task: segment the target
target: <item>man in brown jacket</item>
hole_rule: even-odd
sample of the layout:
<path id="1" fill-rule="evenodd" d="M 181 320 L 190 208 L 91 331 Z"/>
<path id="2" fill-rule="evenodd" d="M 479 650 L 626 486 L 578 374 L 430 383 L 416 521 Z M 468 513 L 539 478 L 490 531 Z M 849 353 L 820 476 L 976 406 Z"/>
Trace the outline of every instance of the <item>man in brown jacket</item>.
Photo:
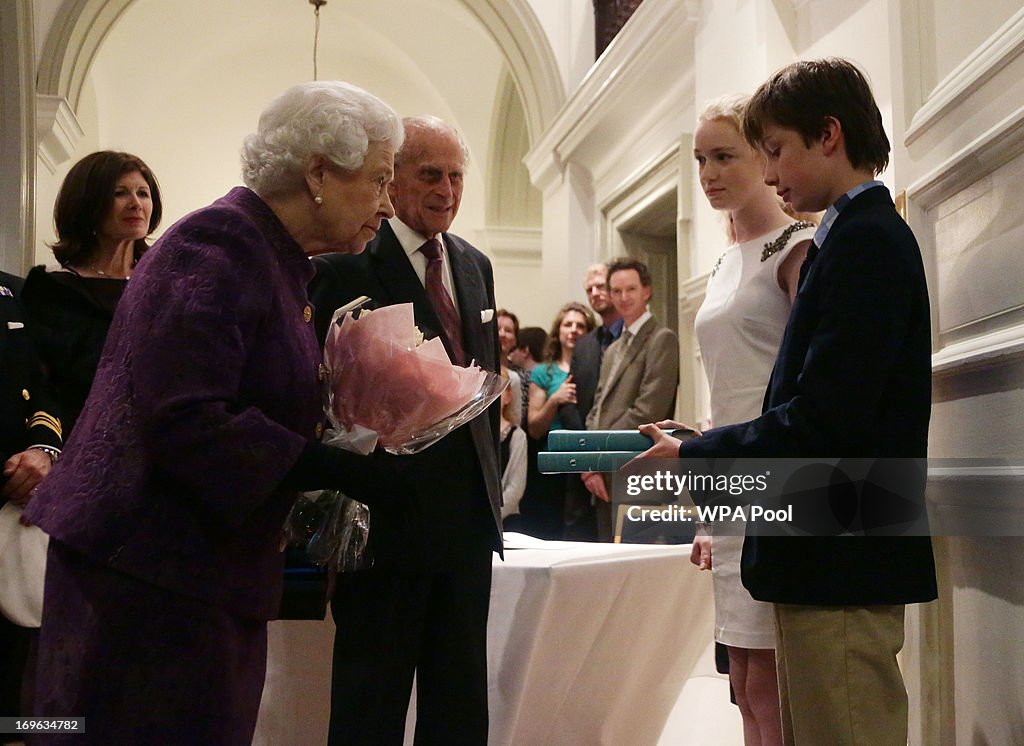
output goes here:
<path id="1" fill-rule="evenodd" d="M 602 359 L 600 377 L 592 408 L 586 420 L 587 430 L 635 429 L 642 424 L 672 418 L 679 375 L 679 350 L 677 334 L 660 324 L 646 308 L 653 292 L 650 271 L 643 262 L 630 258 L 615 259 L 609 264 L 607 279 L 613 303 L 625 322 L 622 334 L 607 350 Z M 609 482 L 598 472 L 583 474 L 584 483 L 596 499 L 599 538 L 603 541 L 611 541 L 614 531 L 611 509 Z"/>

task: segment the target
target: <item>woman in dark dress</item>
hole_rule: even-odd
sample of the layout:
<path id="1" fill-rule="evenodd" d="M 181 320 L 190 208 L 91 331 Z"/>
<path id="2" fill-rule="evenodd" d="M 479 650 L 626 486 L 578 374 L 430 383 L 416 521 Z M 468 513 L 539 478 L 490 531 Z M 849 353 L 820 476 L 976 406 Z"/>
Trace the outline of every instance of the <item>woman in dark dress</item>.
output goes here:
<path id="1" fill-rule="evenodd" d="M 28 506 L 27 517 L 51 535 L 36 669 L 34 713 L 38 717 L 84 716 L 86 734 L 38 735 L 32 744 L 248 744 L 252 741 L 265 675 L 267 622 L 279 613 L 283 572 L 282 526 L 299 490 L 334 487 L 372 505 L 380 489 L 371 460 L 320 444 L 322 356 L 306 287 L 314 272 L 308 255 L 330 251 L 359 253 L 393 211 L 387 191 L 404 128 L 393 110 L 371 94 L 345 83 L 326 81 L 293 86 L 270 104 L 242 149 L 245 184 L 174 224 L 133 269 L 126 255 L 117 269 L 133 275 L 116 310 L 90 394 L 61 457 Z"/>
<path id="2" fill-rule="evenodd" d="M 135 265 L 149 246 L 145 239 L 159 224 L 162 212 L 160 192 L 155 175 L 139 157 L 124 152 L 100 151 L 86 156 L 71 168 L 61 187 L 53 212 L 58 239 L 51 249 L 60 266 L 51 270 L 39 265 L 31 270 L 24 283 L 23 300 L 35 344 L 61 410 L 65 439 L 70 432 L 88 396 L 113 315 Z"/>

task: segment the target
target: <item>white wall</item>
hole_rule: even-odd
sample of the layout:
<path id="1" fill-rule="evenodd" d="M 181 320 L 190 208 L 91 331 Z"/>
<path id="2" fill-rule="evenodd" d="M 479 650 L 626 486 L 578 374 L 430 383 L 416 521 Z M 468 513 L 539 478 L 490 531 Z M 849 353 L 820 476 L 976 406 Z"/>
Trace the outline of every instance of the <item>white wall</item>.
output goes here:
<path id="1" fill-rule="evenodd" d="M 574 90 L 589 70 L 594 61 L 595 43 L 595 29 L 592 0 L 527 0 L 549 39 L 562 77 L 562 83 L 566 91 Z"/>

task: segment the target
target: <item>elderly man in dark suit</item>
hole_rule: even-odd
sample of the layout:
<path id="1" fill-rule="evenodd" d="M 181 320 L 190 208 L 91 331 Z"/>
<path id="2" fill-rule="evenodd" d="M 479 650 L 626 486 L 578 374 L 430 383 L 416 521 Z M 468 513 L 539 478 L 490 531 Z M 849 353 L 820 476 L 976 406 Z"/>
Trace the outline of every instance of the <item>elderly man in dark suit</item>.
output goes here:
<path id="1" fill-rule="evenodd" d="M 607 283 L 608 266 L 602 262 L 587 268 L 584 277 L 584 288 L 589 304 L 600 319 L 600 325 L 576 342 L 571 363 L 570 374 L 576 386 L 576 401 L 560 406 L 559 416 L 565 429 L 580 430 L 585 429 L 586 419 L 592 407 L 598 383 L 604 351 L 619 337 L 623 328 L 622 316 L 612 302 Z M 597 541 L 597 530 L 595 508 L 591 494 L 580 479 L 573 475 L 568 475 L 565 513 L 565 540 Z"/>
<path id="2" fill-rule="evenodd" d="M 414 671 L 417 682 L 416 744 L 486 744 L 488 729 L 486 661 L 486 631 L 493 551 L 501 549 L 497 408 L 493 409 L 417 455 L 396 457 L 378 453 L 373 457 L 386 462 L 395 475 L 392 491 L 378 496 L 371 510 L 370 549 L 375 562 L 370 569 L 339 575 L 332 607 L 336 630 L 329 744 L 401 744 Z M 332 310 L 363 294 L 371 297 L 375 306 L 413 302 L 417 324 L 427 338 L 440 336 L 453 361 L 466 365 L 473 360 L 488 370 L 498 370 L 499 359 L 492 272 L 489 260 L 469 243 L 447 232 L 460 207 L 466 158 L 464 146 L 455 129 L 433 116 L 405 119 L 406 142 L 395 158 L 395 179 L 389 187 L 397 218 L 382 224 L 379 234 L 359 256 L 325 255 L 314 260 L 317 271 L 310 294 L 317 307 L 318 331 L 323 340 Z"/>
<path id="3" fill-rule="evenodd" d="M 47 395 L 38 361 L 32 351 L 19 300 L 22 279 L 6 273 L 0 272 L 0 380 L 0 440 L 2 447 L 3 478 L 0 488 L 0 505 L 11 502 L 22 507 L 29 501 L 32 489 L 43 479 L 58 456 L 62 443 L 62 428 L 51 399 Z M 27 648 L 28 630 L 13 624 L 0 615 L 0 717 L 23 714 L 19 706 L 21 682 Z"/>

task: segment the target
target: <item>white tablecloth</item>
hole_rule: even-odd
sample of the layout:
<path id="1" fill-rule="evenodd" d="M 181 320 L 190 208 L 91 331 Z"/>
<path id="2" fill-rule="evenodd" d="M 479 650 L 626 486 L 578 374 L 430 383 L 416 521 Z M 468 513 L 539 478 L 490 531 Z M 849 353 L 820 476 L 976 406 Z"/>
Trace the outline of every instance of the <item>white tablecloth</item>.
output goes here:
<path id="1" fill-rule="evenodd" d="M 685 683 L 711 639 L 713 615 L 710 574 L 697 572 L 689 563 L 689 546 L 652 546 L 546 542 L 533 544 L 544 548 L 506 549 L 504 562 L 495 558 L 488 635 L 490 745 L 654 745 Z M 267 680 L 254 744 L 266 745 L 326 743 L 333 623 L 327 622 L 275 622 L 270 624 Z"/>

